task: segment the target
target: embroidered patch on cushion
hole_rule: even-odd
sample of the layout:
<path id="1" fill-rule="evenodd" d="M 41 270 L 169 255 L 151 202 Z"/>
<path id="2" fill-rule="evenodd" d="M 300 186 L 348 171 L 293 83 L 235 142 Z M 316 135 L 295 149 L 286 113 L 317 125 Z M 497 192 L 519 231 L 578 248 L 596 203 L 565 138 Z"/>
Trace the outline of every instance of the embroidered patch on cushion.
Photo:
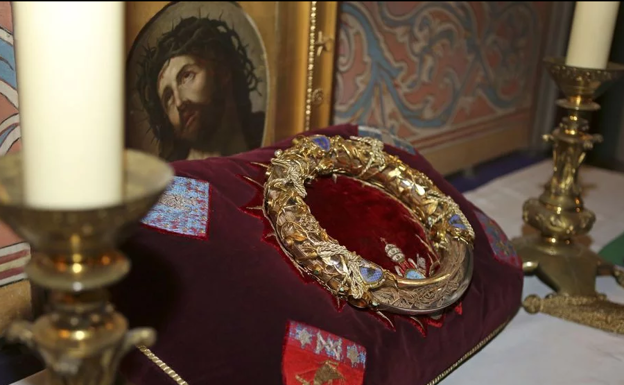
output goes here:
<path id="1" fill-rule="evenodd" d="M 521 260 L 505 233 L 495 221 L 478 210 L 474 210 L 482 226 L 486 233 L 489 242 L 493 250 L 496 259 L 500 261 L 519 268 L 522 266 Z"/>
<path id="2" fill-rule="evenodd" d="M 384 143 L 395 147 L 403 150 L 411 154 L 417 155 L 414 147 L 410 143 L 405 140 L 400 138 L 393 134 L 388 130 L 375 128 L 366 126 L 358 126 L 358 135 L 364 137 L 372 137 L 382 141 Z"/>
<path id="3" fill-rule="evenodd" d="M 207 235 L 209 216 L 210 186 L 208 182 L 189 178 L 176 176 L 157 204 L 152 209 L 141 221 L 145 225 L 163 231 L 191 237 L 205 239 Z"/>
<path id="4" fill-rule="evenodd" d="M 284 348 L 282 368 L 285 385 L 359 385 L 363 383 L 366 360 L 366 352 L 365 348 L 349 340 L 321 330 L 317 328 L 297 322 L 289 321 Z"/>

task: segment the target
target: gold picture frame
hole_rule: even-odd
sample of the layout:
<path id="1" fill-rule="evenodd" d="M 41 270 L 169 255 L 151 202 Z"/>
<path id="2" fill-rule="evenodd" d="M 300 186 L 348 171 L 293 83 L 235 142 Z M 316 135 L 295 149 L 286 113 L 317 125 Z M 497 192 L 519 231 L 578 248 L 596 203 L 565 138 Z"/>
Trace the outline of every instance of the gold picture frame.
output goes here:
<path id="1" fill-rule="evenodd" d="M 266 102 L 264 131 L 260 145 L 252 147 L 266 146 L 285 138 L 307 130 L 328 126 L 331 121 L 335 38 L 338 8 L 338 2 L 170 2 L 162 1 L 142 2 L 126 2 L 126 54 L 130 56 L 137 41 L 153 21 L 169 7 L 183 3 L 190 4 L 200 4 L 204 7 L 221 7 L 235 4 L 243 11 L 254 26 L 262 42 L 264 50 L 262 57 L 266 66 L 267 79 L 266 84 Z M 128 118 L 128 130 L 134 130 L 132 119 Z M 140 149 L 155 152 L 154 147 Z M 138 147 L 131 142 L 126 145 L 132 148 Z M 129 65 L 128 72 L 132 71 Z"/>

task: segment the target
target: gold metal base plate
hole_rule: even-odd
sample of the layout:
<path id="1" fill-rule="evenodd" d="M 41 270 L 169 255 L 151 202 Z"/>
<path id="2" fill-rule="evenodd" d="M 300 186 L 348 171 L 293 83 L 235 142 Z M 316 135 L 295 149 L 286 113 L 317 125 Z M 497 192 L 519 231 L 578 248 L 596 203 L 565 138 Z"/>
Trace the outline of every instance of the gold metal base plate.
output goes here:
<path id="1" fill-rule="evenodd" d="M 522 258 L 525 275 L 534 274 L 543 282 L 557 292 L 542 299 L 535 295 L 528 296 L 523 302 L 523 306 L 526 311 L 532 314 L 539 312 L 588 326 L 615 333 L 624 334 L 624 305 L 611 302 L 602 294 L 595 292 L 596 275 L 611 275 L 616 278 L 620 285 L 624 287 L 624 272 L 581 244 L 573 243 L 552 242 L 540 236 L 533 235 L 511 240 L 518 254 Z"/>
<path id="2" fill-rule="evenodd" d="M 597 270 L 602 260 L 597 254 L 577 243 L 563 243 L 551 242 L 537 235 L 514 239 L 512 242 L 523 262 L 523 271 L 527 274 L 533 273 L 545 283 L 560 294 L 590 296 L 595 294 L 595 278 Z"/>

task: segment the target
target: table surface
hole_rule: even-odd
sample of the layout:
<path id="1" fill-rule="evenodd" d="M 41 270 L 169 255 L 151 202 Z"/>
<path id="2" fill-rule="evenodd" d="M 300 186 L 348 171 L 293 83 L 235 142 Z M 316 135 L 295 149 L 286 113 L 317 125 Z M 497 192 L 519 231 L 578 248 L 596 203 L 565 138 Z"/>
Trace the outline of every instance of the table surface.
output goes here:
<path id="1" fill-rule="evenodd" d="M 480 352 L 446 378 L 441 384 L 480 385 L 490 383 L 500 385 L 539 384 L 558 385 L 581 384 L 624 385 L 624 337 L 562 320 L 545 314 L 531 315 L 521 309 L 507 327 Z M 532 166 L 504 176 L 465 194 L 468 199 L 497 221 L 510 238 L 521 236 L 526 229 L 521 218 L 522 205 L 528 197 L 536 197 L 543 191 L 542 187 L 552 173 L 552 161 L 547 160 Z M 597 252 L 610 241 L 624 232 L 624 175 L 598 168 L 584 167 L 579 175 L 579 180 L 584 189 L 585 206 L 596 214 L 596 223 L 589 235 L 591 239 L 590 248 Z M 602 277 L 597 280 L 597 291 L 605 293 L 611 301 L 624 303 L 624 291 L 611 277 Z M 523 298 L 531 294 L 536 294 L 542 297 L 553 291 L 534 277 L 525 277 L 523 292 Z"/>
<path id="2" fill-rule="evenodd" d="M 521 309 L 505 329 L 479 352 L 444 379 L 442 385 L 480 385 L 490 383 L 500 385 L 541 384 L 554 385 L 585 384 L 608 385 L 624 385 L 624 337 L 594 329 L 542 314 L 530 315 Z M 503 176 L 464 194 L 467 198 L 498 222 L 510 238 L 519 236 L 528 230 L 521 220 L 522 205 L 527 198 L 536 197 L 543 191 L 542 187 L 552 173 L 552 160 L 544 161 Z M 590 248 L 597 252 L 610 241 L 624 232 L 624 174 L 586 166 L 581 171 L 579 179 L 584 189 L 585 206 L 596 213 L 596 223 L 590 234 Z M 618 286 L 613 278 L 606 277 L 597 279 L 597 290 L 607 295 L 611 301 L 624 303 L 624 289 Z M 523 292 L 523 298 L 530 294 L 544 296 L 553 291 L 534 277 L 526 277 Z M 18 385 L 44 385 L 43 371 L 13 384 Z"/>

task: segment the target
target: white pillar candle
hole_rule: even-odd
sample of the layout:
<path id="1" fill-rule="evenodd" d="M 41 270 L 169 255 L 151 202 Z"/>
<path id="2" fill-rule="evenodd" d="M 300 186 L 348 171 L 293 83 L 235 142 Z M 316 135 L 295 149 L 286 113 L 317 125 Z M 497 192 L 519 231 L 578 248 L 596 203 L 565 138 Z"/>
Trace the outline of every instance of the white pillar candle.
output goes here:
<path id="1" fill-rule="evenodd" d="M 576 3 L 571 34 L 570 35 L 566 60 L 567 65 L 586 68 L 605 69 L 608 62 L 619 6 L 619 2 L 586 2 L 580 1 Z"/>
<path id="2" fill-rule="evenodd" d="M 125 2 L 13 2 L 14 39 L 20 115 L 23 145 L 24 202 L 33 207 L 52 209 L 86 209 L 113 205 L 121 202 L 123 193 L 124 63 Z"/>

